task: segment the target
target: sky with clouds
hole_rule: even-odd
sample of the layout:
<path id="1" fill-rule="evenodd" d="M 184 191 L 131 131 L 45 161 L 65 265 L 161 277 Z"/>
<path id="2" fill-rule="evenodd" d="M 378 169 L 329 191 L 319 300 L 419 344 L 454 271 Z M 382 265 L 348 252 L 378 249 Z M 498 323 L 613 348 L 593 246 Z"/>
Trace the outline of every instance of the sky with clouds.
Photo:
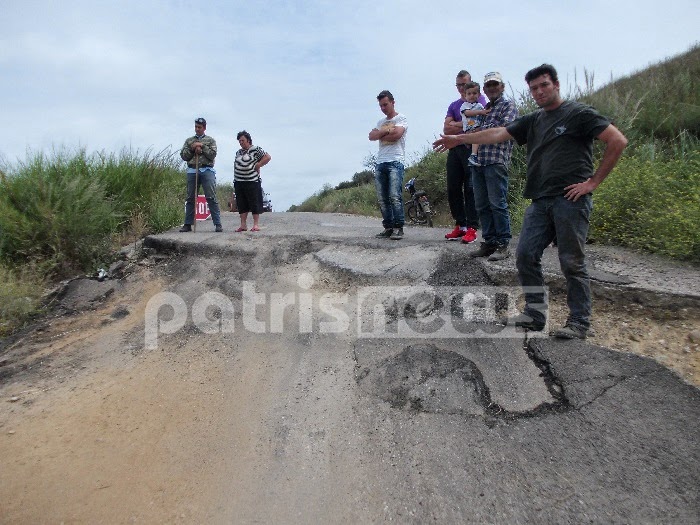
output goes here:
<path id="1" fill-rule="evenodd" d="M 263 184 L 278 212 L 299 203 L 326 184 L 336 185 L 362 170 L 365 157 L 377 149 L 366 137 L 381 116 L 375 96 L 381 89 L 390 89 L 396 97 L 396 109 L 408 117 L 407 153 L 410 160 L 416 160 L 440 132 L 447 105 L 458 97 L 453 82 L 457 70 L 468 69 L 480 84 L 486 71 L 499 70 L 512 91 L 524 90 L 524 72 L 546 61 L 557 66 L 564 89 L 587 71 L 594 73 L 597 86 L 684 51 L 699 41 L 700 1 L 541 0 L 488 2 L 368 1 L 285 0 L 184 2 L 179 0 L 2 1 L 3 30 L 0 34 L 0 97 L 5 124 L 0 130 L 0 161 L 11 166 L 26 158 L 27 152 L 83 147 L 89 152 L 100 151 L 178 149 L 193 132 L 193 118 L 204 115 L 219 148 L 216 166 L 220 183 L 232 181 L 237 131 L 249 130 L 254 142 L 270 153 L 273 161 L 262 170 Z"/>

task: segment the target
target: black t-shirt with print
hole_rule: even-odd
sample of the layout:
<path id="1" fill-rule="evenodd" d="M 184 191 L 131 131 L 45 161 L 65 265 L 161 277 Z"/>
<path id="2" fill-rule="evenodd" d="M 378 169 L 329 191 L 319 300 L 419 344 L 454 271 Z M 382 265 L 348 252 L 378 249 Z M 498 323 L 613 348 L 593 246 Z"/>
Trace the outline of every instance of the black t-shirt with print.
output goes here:
<path id="1" fill-rule="evenodd" d="M 591 107 L 574 101 L 565 101 L 556 109 L 552 111 L 539 110 L 523 116 L 505 127 L 519 145 L 527 144 L 527 175 L 524 196 L 531 199 L 565 194 L 564 188 L 572 184 L 583 182 L 593 175 L 593 140 L 610 125 L 610 120 L 600 114 Z"/>

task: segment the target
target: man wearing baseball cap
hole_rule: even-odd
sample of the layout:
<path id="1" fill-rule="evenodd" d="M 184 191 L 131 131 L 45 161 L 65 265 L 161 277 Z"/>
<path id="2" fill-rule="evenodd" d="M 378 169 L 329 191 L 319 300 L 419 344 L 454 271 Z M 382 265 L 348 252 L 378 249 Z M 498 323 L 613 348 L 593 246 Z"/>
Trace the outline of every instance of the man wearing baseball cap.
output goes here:
<path id="1" fill-rule="evenodd" d="M 494 144 L 480 146 L 478 153 L 479 166 L 473 166 L 472 177 L 475 202 L 482 228 L 483 241 L 479 249 L 469 254 L 473 257 L 487 257 L 491 262 L 511 256 L 508 247 L 511 237 L 509 212 L 507 200 L 508 186 L 508 167 L 510 163 L 513 145 L 512 139 Z M 514 102 L 503 96 L 505 85 L 500 73 L 494 71 L 486 74 L 484 78 L 484 92 L 490 102 L 484 108 L 491 111 L 485 117 L 480 130 L 502 127 L 514 121 L 518 116 L 518 111 Z"/>
<path id="2" fill-rule="evenodd" d="M 195 219 L 195 207 L 196 197 L 201 186 L 205 194 L 216 232 L 222 232 L 219 204 L 216 197 L 216 173 L 214 166 L 217 149 L 216 141 L 205 133 L 207 123 L 204 118 L 200 117 L 195 120 L 195 135 L 186 140 L 179 155 L 187 164 L 187 194 L 185 210 L 185 221 L 179 232 L 190 232 Z"/>

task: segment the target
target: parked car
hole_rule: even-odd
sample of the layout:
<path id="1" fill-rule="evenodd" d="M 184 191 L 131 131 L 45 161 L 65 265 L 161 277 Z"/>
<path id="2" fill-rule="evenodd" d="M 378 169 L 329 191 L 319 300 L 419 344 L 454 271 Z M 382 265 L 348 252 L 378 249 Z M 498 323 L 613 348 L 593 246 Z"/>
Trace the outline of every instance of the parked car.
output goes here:
<path id="1" fill-rule="evenodd" d="M 270 199 L 269 193 L 264 192 L 264 190 L 262 190 L 263 196 L 263 211 L 266 212 L 273 212 L 272 203 Z"/>

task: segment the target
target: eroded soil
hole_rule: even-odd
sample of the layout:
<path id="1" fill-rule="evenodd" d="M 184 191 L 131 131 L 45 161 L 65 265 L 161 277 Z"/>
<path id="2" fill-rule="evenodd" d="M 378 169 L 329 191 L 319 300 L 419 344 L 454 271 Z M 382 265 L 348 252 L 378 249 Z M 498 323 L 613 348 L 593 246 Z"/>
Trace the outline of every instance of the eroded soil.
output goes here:
<path id="1" fill-rule="evenodd" d="M 314 519 L 336 519 L 339 511 L 349 522 L 368 518 L 361 509 L 372 497 L 372 478 L 365 473 L 374 460 L 363 455 L 362 436 L 344 435 L 342 423 L 335 428 L 345 448 L 324 453 L 335 460 L 317 472 L 270 471 L 273 458 L 285 453 L 284 444 L 303 438 L 302 454 L 317 455 L 330 440 L 319 421 L 332 417 L 350 427 L 356 413 L 335 413 L 342 403 L 333 405 L 301 379 L 286 376 L 284 364 L 294 358 L 299 369 L 316 370 L 329 393 L 339 384 L 353 383 L 352 374 L 333 361 L 319 364 L 317 355 L 284 352 L 291 342 L 272 337 L 243 353 L 226 341 L 215 339 L 203 348 L 196 332 L 184 333 L 157 350 L 146 352 L 143 347 L 143 326 L 146 303 L 155 294 L 168 288 L 169 271 L 144 262 L 137 264 L 101 302 L 48 317 L 16 340 L 6 342 L 0 354 L 0 456 L 4 459 L 0 480 L 0 521 L 10 523 L 47 521 L 86 522 L 223 522 L 233 520 L 286 519 L 318 504 Z M 652 357 L 695 385 L 700 387 L 700 350 L 689 334 L 700 329 L 700 311 L 688 307 L 669 315 L 642 307 L 597 302 L 594 315 L 595 344 Z M 250 494 L 266 494 L 264 485 L 248 491 L 241 480 L 270 479 L 284 478 L 296 488 L 288 494 L 267 494 L 263 501 L 246 501 Z M 286 406 L 310 400 L 314 403 L 303 428 L 285 422 Z M 339 468 L 343 474 L 313 488 L 303 488 L 308 476 L 325 476 Z M 261 403 L 275 406 L 276 421 L 261 420 L 255 409 Z M 265 425 L 279 437 L 278 444 L 263 443 L 255 437 Z M 552 324 L 563 322 L 562 297 L 553 296 Z M 229 514 L 238 502 L 238 508 L 265 507 L 268 514 Z M 345 508 L 326 507 L 336 493 L 355 495 L 344 499 Z M 274 392 L 286 392 L 281 400 L 270 399 Z M 248 470 L 232 479 L 232 468 Z M 213 487 L 226 486 L 225 499 Z M 348 341 L 336 341 L 342 354 Z M 300 468 L 307 463 L 297 457 Z"/>

